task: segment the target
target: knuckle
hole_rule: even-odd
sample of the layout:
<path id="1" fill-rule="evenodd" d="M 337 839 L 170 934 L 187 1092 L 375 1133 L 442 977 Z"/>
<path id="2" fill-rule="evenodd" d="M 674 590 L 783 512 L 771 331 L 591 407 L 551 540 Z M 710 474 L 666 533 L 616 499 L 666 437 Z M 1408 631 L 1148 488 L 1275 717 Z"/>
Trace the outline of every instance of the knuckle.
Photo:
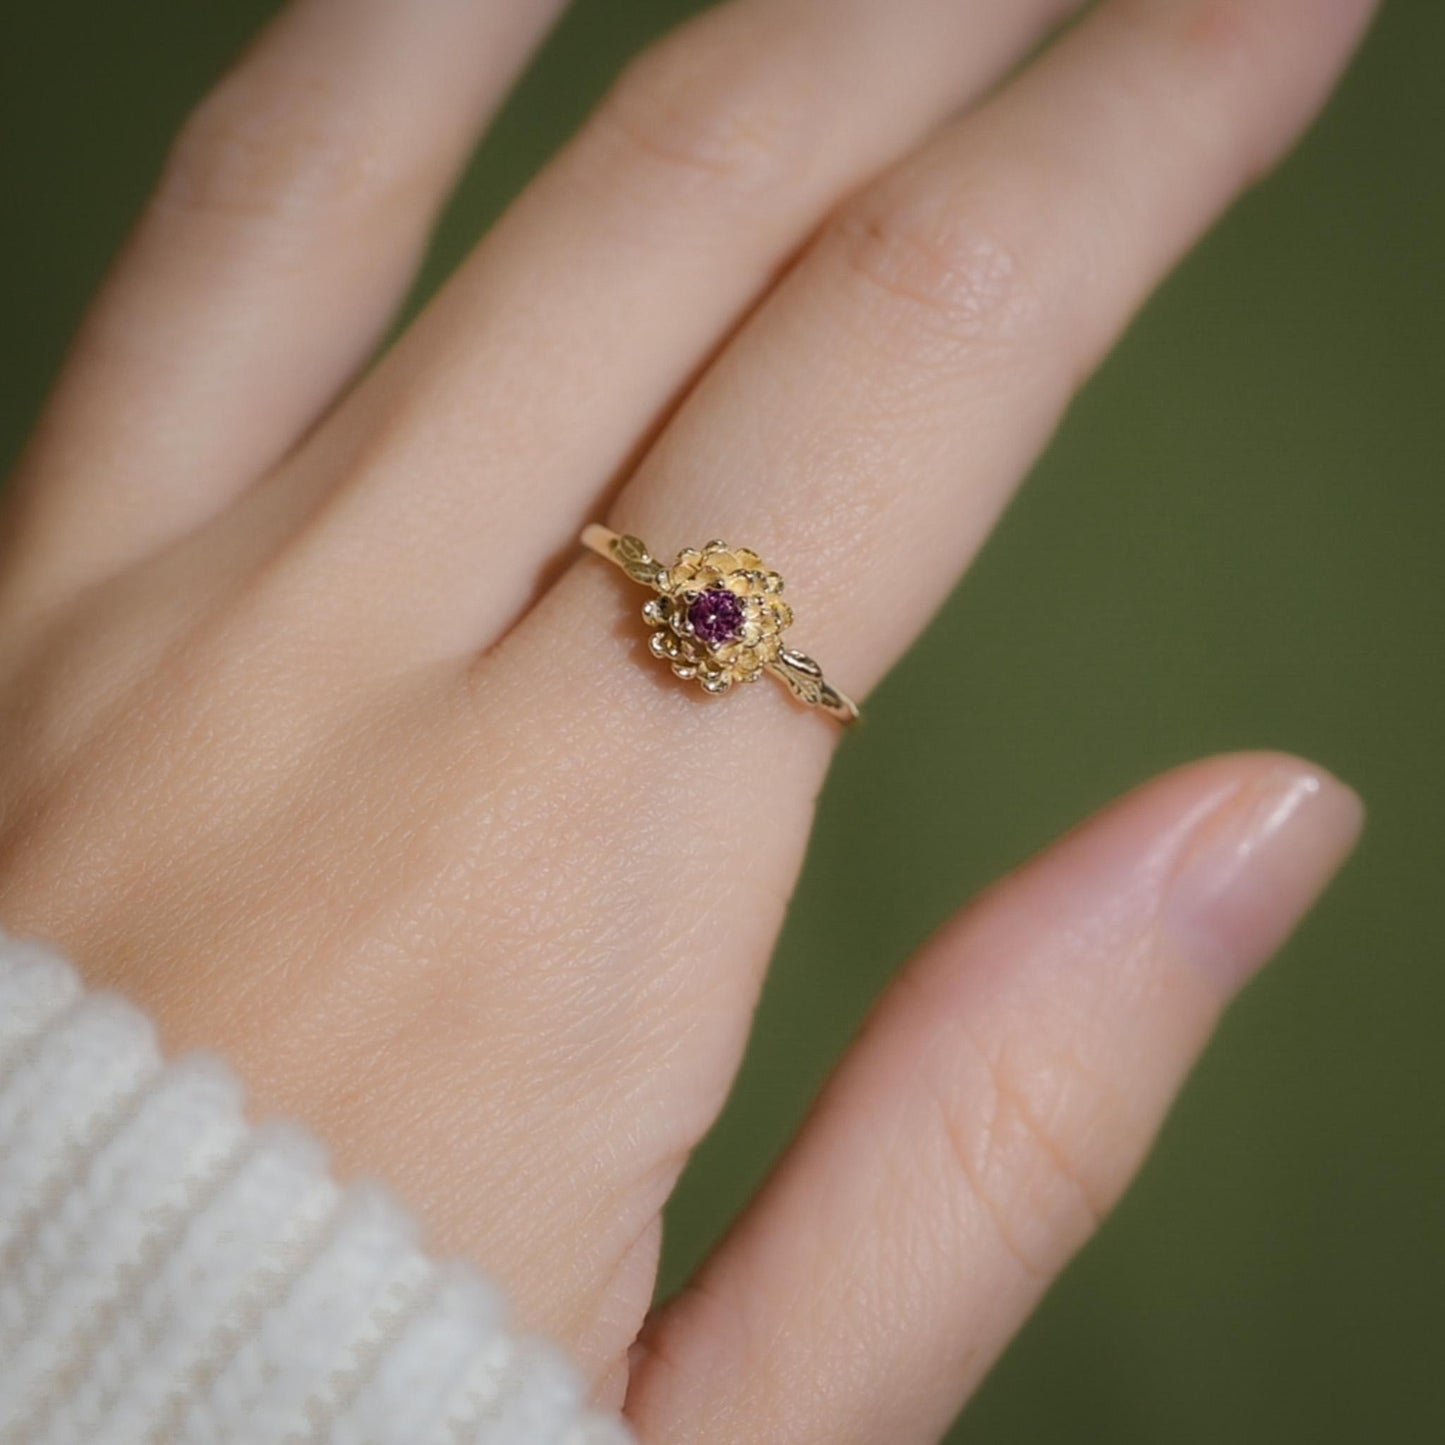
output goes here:
<path id="1" fill-rule="evenodd" d="M 1183 52 L 1211 71 L 1231 74 L 1250 67 L 1259 52 L 1261 44 L 1275 27 L 1268 7 L 1262 7 L 1250 0 L 1198 0 L 1194 5 L 1168 12 L 1165 18 L 1178 27 L 1178 38 Z"/>
<path id="2" fill-rule="evenodd" d="M 1205 104 L 1175 106 L 1190 113 L 1177 119 L 1192 145 L 1221 169 L 1230 188 L 1243 189 L 1262 179 L 1274 167 L 1294 128 L 1263 122 L 1255 97 L 1279 94 L 1279 61 L 1293 61 L 1298 54 L 1293 30 L 1280 26 L 1276 7 L 1253 5 L 1247 0 L 1203 0 L 1179 36 L 1176 48 L 1209 97 Z"/>
<path id="3" fill-rule="evenodd" d="M 980 1044 L 967 1049 L 967 1065 L 960 1072 L 956 1056 L 949 1070 L 953 1084 L 932 1083 L 926 1091 L 933 1109 L 945 1169 L 953 1191 L 962 1190 L 962 1208 L 978 1211 L 1007 1253 L 1032 1277 L 1052 1276 L 1078 1245 L 1098 1228 L 1123 1184 L 1115 1175 L 1113 1138 L 1118 1132 L 1111 1095 L 1067 1053 L 1043 1054 L 1031 1048 Z"/>
<path id="4" fill-rule="evenodd" d="M 631 62 L 596 113 L 597 129 L 606 144 L 621 152 L 621 166 L 629 173 L 660 177 L 661 186 L 752 194 L 775 185 L 793 170 L 792 157 L 799 143 L 796 106 L 790 103 L 788 89 L 772 85 L 764 74 L 747 74 L 746 63 L 724 47 L 700 46 L 692 34 L 684 32 L 660 43 Z"/>
<path id="5" fill-rule="evenodd" d="M 386 170 L 376 127 L 362 105 L 337 93 L 335 83 L 322 74 L 294 72 L 256 59 L 222 80 L 193 110 L 179 129 L 163 169 L 157 195 L 161 205 L 183 210 L 217 213 L 233 218 L 284 218 L 349 207 L 373 195 L 384 183 Z"/>
<path id="6" fill-rule="evenodd" d="M 1295 54 L 1271 7 L 1252 5 L 1246 0 L 1205 0 L 1172 9 L 1134 2 L 1119 6 L 1111 20 L 1130 43 L 1123 47 L 1122 81 L 1134 101 L 1149 113 L 1159 144 L 1174 153 L 1191 174 L 1215 175 L 1229 188 L 1245 187 L 1271 170 L 1287 132 L 1262 122 L 1258 99 L 1278 92 L 1278 62 Z"/>
<path id="7" fill-rule="evenodd" d="M 1019 344 L 1034 330 L 1043 308 L 1040 290 L 1030 266 L 1020 227 L 1004 219 L 1002 206 L 942 197 L 930 189 L 899 194 L 891 190 L 871 195 L 839 214 L 823 243 L 835 251 L 849 277 L 863 290 L 864 323 L 873 334 L 898 335 L 911 350 L 941 344 L 947 351 Z"/>

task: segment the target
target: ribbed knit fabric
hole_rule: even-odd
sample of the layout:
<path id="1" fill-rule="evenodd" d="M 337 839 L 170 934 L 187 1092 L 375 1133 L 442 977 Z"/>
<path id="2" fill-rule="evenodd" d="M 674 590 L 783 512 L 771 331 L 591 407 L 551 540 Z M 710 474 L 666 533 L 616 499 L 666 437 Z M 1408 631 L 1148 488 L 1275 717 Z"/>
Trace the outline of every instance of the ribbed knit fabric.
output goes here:
<path id="1" fill-rule="evenodd" d="M 420 1249 L 411 1219 L 380 1188 L 333 1183 L 321 1147 L 299 1128 L 246 1122 L 241 1087 L 224 1065 L 202 1056 L 164 1063 L 147 1019 L 113 995 L 84 992 L 72 968 L 45 949 L 0 936 L 0 1445 L 624 1445 L 630 1437 L 621 1422 L 586 1412 L 580 1378 L 558 1350 L 511 1332 L 498 1288 L 464 1266 L 435 1264 Z"/>

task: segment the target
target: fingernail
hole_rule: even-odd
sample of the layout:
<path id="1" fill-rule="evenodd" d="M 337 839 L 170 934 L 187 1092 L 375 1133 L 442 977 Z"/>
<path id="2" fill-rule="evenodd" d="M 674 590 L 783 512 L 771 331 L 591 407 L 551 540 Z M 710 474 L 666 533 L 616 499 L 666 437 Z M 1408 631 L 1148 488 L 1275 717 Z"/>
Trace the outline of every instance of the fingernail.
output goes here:
<path id="1" fill-rule="evenodd" d="M 1300 765 L 1282 765 L 1245 781 L 1199 824 L 1176 865 L 1166 889 L 1162 920 L 1175 946 L 1202 967 L 1216 971 L 1231 989 L 1241 986 L 1280 947 L 1350 854 L 1363 823 L 1364 808 L 1355 792 L 1324 771 Z"/>

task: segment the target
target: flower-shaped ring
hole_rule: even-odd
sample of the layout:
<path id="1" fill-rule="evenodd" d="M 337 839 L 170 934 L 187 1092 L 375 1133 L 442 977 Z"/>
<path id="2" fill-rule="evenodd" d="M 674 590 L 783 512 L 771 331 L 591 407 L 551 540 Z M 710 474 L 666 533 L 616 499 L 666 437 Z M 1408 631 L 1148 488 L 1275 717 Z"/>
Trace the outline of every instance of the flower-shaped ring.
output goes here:
<path id="1" fill-rule="evenodd" d="M 856 704 L 826 681 L 818 664 L 806 654 L 784 646 L 783 635 L 794 619 L 790 606 L 782 598 L 783 580 L 752 551 L 714 539 L 699 549 L 683 549 L 670 567 L 655 560 L 640 539 L 593 523 L 582 532 L 582 543 L 619 567 L 631 578 L 657 593 L 642 608 L 644 620 L 654 629 L 648 643 L 653 654 L 669 662 L 676 676 L 697 682 L 709 694 L 722 694 L 738 683 L 753 682 L 766 672 L 783 681 L 798 700 L 848 723 L 859 717 Z"/>

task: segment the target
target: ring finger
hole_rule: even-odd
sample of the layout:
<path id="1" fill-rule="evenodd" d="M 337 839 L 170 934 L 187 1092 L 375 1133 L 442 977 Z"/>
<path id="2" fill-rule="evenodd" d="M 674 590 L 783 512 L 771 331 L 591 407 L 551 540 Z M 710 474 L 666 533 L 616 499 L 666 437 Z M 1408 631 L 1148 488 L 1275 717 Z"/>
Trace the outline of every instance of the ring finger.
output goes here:
<path id="1" fill-rule="evenodd" d="M 1239 189 L 1284 151 L 1319 104 L 1371 11 L 1371 0 L 1271 0 L 1243 5 L 1236 0 L 1110 0 L 1005 91 L 849 204 L 709 373 L 621 495 L 609 520 L 649 541 L 659 556 L 716 535 L 756 549 L 787 574 L 799 641 L 843 688 L 868 688 L 916 634 L 981 541 L 1078 386 L 1155 283 Z M 554 616 L 569 627 L 602 582 L 586 559 L 564 580 Z"/>
<path id="2" fill-rule="evenodd" d="M 1223 0 L 1112 0 L 978 115 L 940 138 L 844 212 L 702 380 L 619 499 L 610 522 L 647 540 L 658 557 L 717 536 L 754 548 L 785 573 L 798 620 L 787 639 L 819 659 L 834 684 L 865 691 L 913 638 L 978 544 L 1081 378 L 1158 276 L 1248 177 L 1280 152 L 1312 113 L 1368 16 L 1370 0 L 1276 0 L 1245 6 Z M 704 1000 L 685 1066 L 720 1101 L 742 1043 L 718 1018 L 747 1015 L 804 846 L 810 810 L 838 730 L 828 719 L 804 717 L 771 681 L 707 701 L 648 656 L 635 588 L 598 560 L 584 555 L 476 669 L 484 709 L 521 720 L 566 794 L 590 798 L 595 839 L 638 815 L 678 820 L 689 846 L 670 848 L 656 890 L 680 903 L 665 932 L 632 937 L 637 989 L 665 979 L 670 1000 Z"/>

